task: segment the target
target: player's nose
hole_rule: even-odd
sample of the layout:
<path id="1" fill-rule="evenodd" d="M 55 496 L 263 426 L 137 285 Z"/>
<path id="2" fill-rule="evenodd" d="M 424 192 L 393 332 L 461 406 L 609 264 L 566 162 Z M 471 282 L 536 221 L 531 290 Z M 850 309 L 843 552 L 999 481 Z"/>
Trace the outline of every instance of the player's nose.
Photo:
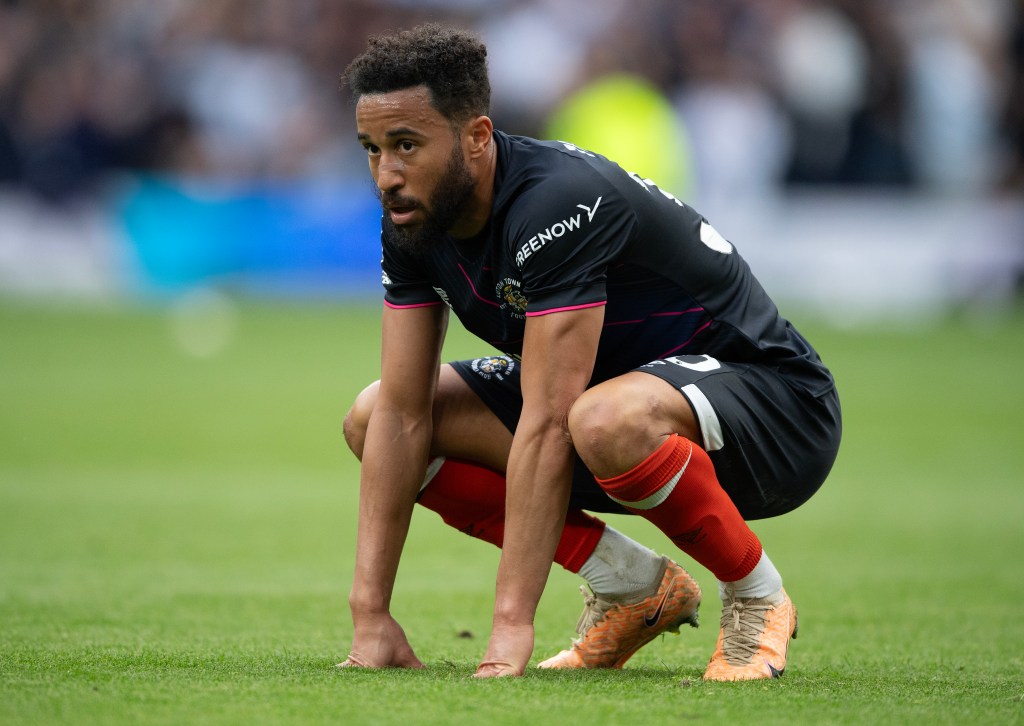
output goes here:
<path id="1" fill-rule="evenodd" d="M 377 174 L 377 186 L 383 192 L 392 191 L 401 188 L 405 182 L 405 167 L 402 162 L 392 161 L 383 162 L 378 165 Z"/>

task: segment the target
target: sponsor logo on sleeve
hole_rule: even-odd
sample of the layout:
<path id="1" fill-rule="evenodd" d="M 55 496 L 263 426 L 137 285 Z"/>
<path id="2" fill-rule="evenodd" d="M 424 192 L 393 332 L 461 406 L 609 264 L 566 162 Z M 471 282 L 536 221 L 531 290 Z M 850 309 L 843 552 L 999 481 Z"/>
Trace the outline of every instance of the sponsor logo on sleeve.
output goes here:
<path id="1" fill-rule="evenodd" d="M 581 228 L 584 222 L 583 213 L 575 213 L 549 226 L 531 237 L 524 243 L 520 247 L 516 254 L 516 265 L 521 268 L 527 259 L 542 248 L 548 243 L 560 238 L 568 233 Z M 591 206 L 583 204 L 576 204 L 577 208 L 582 209 L 586 214 L 586 223 L 592 223 L 603 197 L 599 196 Z"/>

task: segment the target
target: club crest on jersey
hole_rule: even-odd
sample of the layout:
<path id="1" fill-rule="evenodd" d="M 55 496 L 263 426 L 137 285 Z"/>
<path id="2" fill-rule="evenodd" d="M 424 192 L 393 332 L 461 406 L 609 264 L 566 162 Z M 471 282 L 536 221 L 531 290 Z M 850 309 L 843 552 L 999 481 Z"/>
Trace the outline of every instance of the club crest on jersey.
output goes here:
<path id="1" fill-rule="evenodd" d="M 496 294 L 500 302 L 499 307 L 503 310 L 508 310 L 513 317 L 522 319 L 525 318 L 525 314 L 528 301 L 521 291 L 521 283 L 517 280 L 510 278 L 505 278 L 496 285 Z"/>
<path id="2" fill-rule="evenodd" d="M 489 357 L 475 359 L 471 363 L 471 369 L 477 374 L 486 380 L 496 379 L 500 381 L 503 380 L 515 370 L 516 362 L 513 358 L 506 356 L 493 356 Z"/>

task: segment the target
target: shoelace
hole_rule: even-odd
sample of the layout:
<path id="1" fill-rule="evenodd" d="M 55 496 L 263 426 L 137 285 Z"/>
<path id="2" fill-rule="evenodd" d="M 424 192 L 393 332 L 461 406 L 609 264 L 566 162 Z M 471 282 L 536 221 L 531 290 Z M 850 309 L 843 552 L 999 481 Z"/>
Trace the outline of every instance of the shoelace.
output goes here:
<path id="1" fill-rule="evenodd" d="M 721 621 L 723 633 L 723 652 L 731 659 L 749 661 L 754 657 L 760 645 L 760 636 L 765 626 L 766 615 L 773 607 L 768 603 L 745 603 L 734 599 L 723 611 Z"/>
<path id="2" fill-rule="evenodd" d="M 584 636 L 588 630 L 601 620 L 614 603 L 599 598 L 584 586 L 580 586 L 580 590 L 584 597 L 584 609 L 577 623 L 576 630 L 580 636 Z"/>

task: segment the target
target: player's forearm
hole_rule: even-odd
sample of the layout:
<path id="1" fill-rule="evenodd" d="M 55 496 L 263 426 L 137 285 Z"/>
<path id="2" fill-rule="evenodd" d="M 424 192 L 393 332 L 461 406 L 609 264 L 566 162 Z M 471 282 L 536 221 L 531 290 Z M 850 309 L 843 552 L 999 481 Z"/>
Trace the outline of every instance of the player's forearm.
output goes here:
<path id="1" fill-rule="evenodd" d="M 423 417 L 408 417 L 396 412 L 377 410 L 369 421 L 361 471 L 359 510 L 355 572 L 349 600 L 354 618 L 388 612 L 396 574 L 407 534 L 415 499 L 423 478 L 431 434 L 429 413 Z"/>
<path id="2" fill-rule="evenodd" d="M 521 423 L 512 447 L 508 466 L 505 531 L 497 582 L 495 609 L 495 624 L 521 624 L 532 623 L 536 608 L 544 588 L 564 522 L 570 489 L 573 458 L 571 443 L 558 424 L 543 425 L 532 431 Z"/>

